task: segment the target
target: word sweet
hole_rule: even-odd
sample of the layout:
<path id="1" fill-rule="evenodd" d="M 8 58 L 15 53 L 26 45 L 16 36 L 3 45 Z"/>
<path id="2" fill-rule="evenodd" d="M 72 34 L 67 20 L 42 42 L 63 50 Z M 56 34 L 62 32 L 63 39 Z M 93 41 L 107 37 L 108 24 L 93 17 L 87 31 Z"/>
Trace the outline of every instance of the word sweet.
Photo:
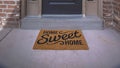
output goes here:
<path id="1" fill-rule="evenodd" d="M 78 31 L 68 32 L 51 32 L 53 31 L 49 32 L 46 31 L 42 33 L 44 34 L 39 38 L 41 39 L 38 39 L 37 44 L 47 44 L 51 45 L 54 44 L 58 44 L 59 43 L 61 45 L 82 45 L 82 44 L 81 40 L 73 40 L 76 38 L 80 38 L 81 36 L 81 35 Z M 54 35 L 53 36 L 53 34 L 54 34 Z"/>

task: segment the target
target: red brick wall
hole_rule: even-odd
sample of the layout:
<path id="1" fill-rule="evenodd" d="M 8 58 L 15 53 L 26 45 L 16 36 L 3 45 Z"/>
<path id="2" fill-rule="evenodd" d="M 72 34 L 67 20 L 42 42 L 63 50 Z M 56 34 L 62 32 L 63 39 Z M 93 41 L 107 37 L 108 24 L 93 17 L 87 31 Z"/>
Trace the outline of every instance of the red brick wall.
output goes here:
<path id="1" fill-rule="evenodd" d="M 114 0 L 113 3 L 113 9 L 114 13 L 113 16 L 114 27 L 118 30 L 120 31 L 120 0 Z"/>
<path id="2" fill-rule="evenodd" d="M 106 26 L 107 25 L 108 26 L 112 26 L 116 29 L 120 31 L 120 0 L 104 0 L 103 3 L 103 17 L 105 25 Z"/>
<path id="3" fill-rule="evenodd" d="M 112 16 L 113 18 L 113 11 L 112 0 L 104 0 L 103 3 L 103 14 L 104 24 L 108 26 L 109 24 L 110 26 L 113 20 Z"/>
<path id="4" fill-rule="evenodd" d="M 0 26 L 17 26 L 18 24 L 18 23 L 20 16 L 20 0 L 0 0 Z"/>

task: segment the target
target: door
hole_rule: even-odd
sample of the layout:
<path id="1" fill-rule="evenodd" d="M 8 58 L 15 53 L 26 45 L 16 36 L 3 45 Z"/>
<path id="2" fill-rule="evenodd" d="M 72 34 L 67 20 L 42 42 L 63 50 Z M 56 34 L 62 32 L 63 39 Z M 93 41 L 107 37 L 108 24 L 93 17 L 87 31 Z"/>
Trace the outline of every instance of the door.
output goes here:
<path id="1" fill-rule="evenodd" d="M 97 11 L 98 13 L 97 9 L 98 11 L 98 2 L 97 1 L 99 0 L 87 0 L 86 3 L 86 15 L 89 16 L 97 16 Z"/>
<path id="2" fill-rule="evenodd" d="M 42 14 L 81 14 L 82 12 L 82 0 L 42 0 Z"/>

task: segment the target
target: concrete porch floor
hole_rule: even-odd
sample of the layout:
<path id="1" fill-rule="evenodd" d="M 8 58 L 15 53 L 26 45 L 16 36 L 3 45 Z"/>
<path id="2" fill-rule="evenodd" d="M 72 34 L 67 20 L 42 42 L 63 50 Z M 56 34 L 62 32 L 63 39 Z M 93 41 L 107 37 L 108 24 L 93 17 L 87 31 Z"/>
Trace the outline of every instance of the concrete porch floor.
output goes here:
<path id="1" fill-rule="evenodd" d="M 6 37 L 6 38 L 1 41 L 0 42 L 0 68 L 120 68 L 120 33 L 119 33 L 112 29 L 98 30 L 83 30 L 84 35 L 87 41 L 89 48 L 89 50 L 61 50 L 63 51 L 57 50 L 32 50 L 34 43 L 39 32 L 39 30 L 29 30 L 13 29 Z M 1 33 L 2 32 L 4 31 L 4 29 L 0 31 L 0 36 L 2 36 Z"/>

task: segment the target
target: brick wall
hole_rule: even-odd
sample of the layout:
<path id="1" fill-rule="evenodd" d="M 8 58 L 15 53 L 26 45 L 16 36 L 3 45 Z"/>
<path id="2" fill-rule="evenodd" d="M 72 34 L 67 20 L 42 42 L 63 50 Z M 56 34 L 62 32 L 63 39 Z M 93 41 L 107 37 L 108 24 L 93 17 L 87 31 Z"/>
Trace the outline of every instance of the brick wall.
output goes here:
<path id="1" fill-rule="evenodd" d="M 112 0 L 103 0 L 103 17 L 105 26 L 110 26 L 113 21 L 113 11 Z"/>
<path id="2" fill-rule="evenodd" d="M 113 18 L 114 26 L 116 29 L 120 31 L 120 0 L 114 0 L 113 3 L 113 13 L 114 11 Z"/>
<path id="3" fill-rule="evenodd" d="M 0 0 L 0 26 L 9 27 L 18 27 L 20 15 L 20 0 Z"/>
<path id="4" fill-rule="evenodd" d="M 104 0 L 103 3 L 103 17 L 105 25 L 106 26 L 111 26 L 120 31 L 120 0 Z"/>

